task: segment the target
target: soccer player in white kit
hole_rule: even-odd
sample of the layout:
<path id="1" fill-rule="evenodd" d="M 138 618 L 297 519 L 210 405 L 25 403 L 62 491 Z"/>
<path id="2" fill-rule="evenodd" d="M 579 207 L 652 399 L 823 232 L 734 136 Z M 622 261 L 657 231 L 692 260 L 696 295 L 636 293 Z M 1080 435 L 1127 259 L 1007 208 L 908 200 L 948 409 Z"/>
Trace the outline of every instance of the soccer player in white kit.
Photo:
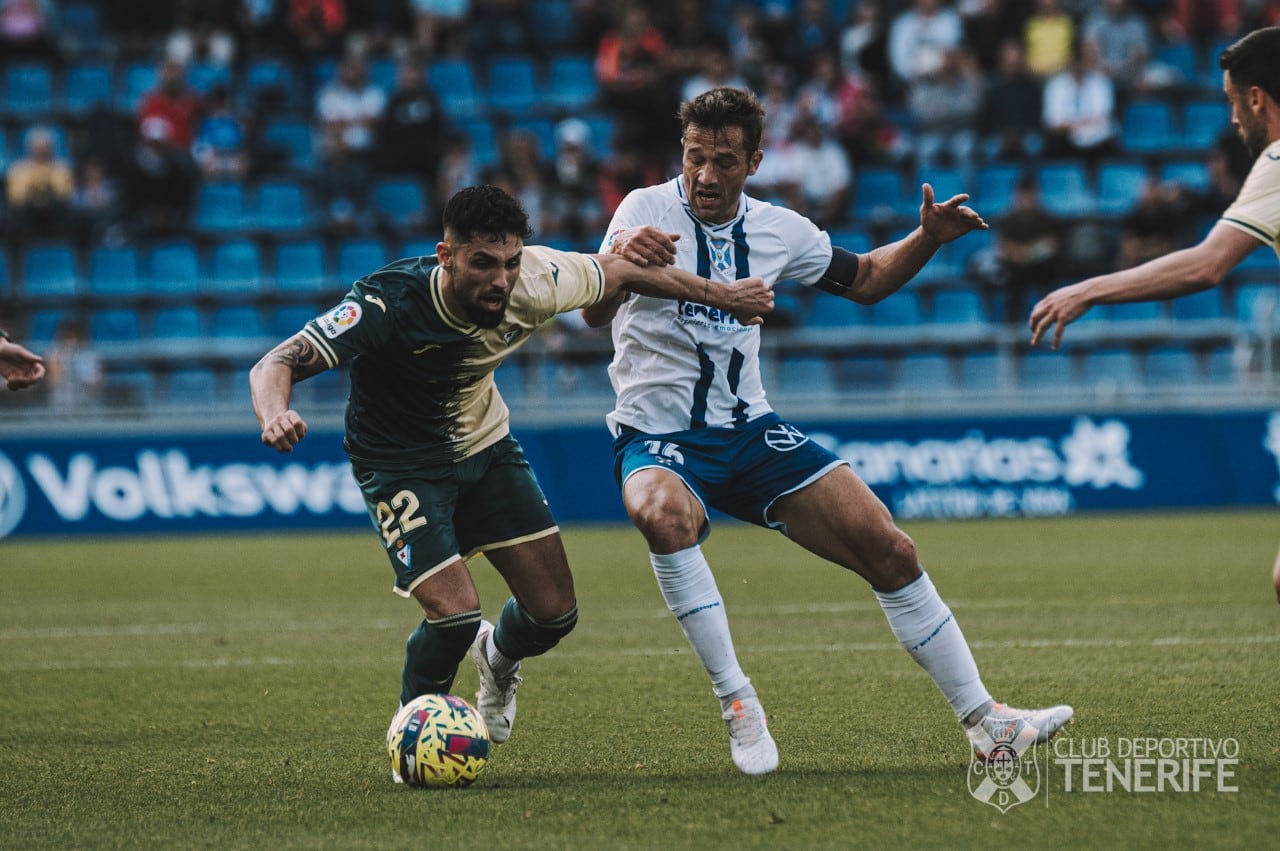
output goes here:
<path id="1" fill-rule="evenodd" d="M 1137 302 L 1170 299 L 1215 287 L 1247 256 L 1263 244 L 1280 253 L 1280 26 L 1253 31 L 1225 49 L 1219 58 L 1225 96 L 1231 105 L 1232 122 L 1244 143 L 1256 159 L 1235 201 L 1199 244 L 1159 257 L 1133 268 L 1098 276 L 1054 290 L 1034 306 L 1030 318 L 1033 346 L 1052 330 L 1052 349 L 1058 349 L 1066 326 L 1097 304 Z M 1272 569 L 1273 589 L 1280 603 L 1280 553 Z"/>
<path id="2" fill-rule="evenodd" d="M 611 323 L 616 355 L 609 369 L 618 400 L 607 421 L 615 439 L 615 472 L 629 516 L 648 541 L 651 564 L 663 596 L 710 677 L 729 731 L 732 761 L 746 774 L 764 774 L 778 767 L 778 752 L 757 692 L 736 659 L 722 597 L 699 544 L 709 534 L 708 505 L 754 524 L 777 529 L 805 548 L 862 576 L 871 584 L 898 640 L 934 680 L 963 724 L 979 759 L 991 752 L 993 742 L 1017 726 L 1020 742 L 1045 741 L 1071 719 L 1071 707 L 1019 711 L 992 701 L 958 625 L 919 564 L 913 542 L 850 466 L 773 412 L 762 388 L 758 359 L 759 331 L 697 302 L 613 297 L 582 311 L 589 325 Z M 727 281 L 750 274 L 771 283 L 791 277 L 831 294 L 863 303 L 879 302 L 910 280 L 943 244 L 987 224 L 957 196 L 937 205 L 927 183 L 922 189 L 921 226 L 904 239 L 860 256 L 831 244 L 830 236 L 801 215 L 743 195 L 746 178 L 759 166 L 763 110 L 750 91 L 721 86 L 684 103 L 681 109 L 683 174 L 668 183 L 632 191 L 617 209 L 602 249 L 641 264 L 674 264 L 710 280 Z"/>

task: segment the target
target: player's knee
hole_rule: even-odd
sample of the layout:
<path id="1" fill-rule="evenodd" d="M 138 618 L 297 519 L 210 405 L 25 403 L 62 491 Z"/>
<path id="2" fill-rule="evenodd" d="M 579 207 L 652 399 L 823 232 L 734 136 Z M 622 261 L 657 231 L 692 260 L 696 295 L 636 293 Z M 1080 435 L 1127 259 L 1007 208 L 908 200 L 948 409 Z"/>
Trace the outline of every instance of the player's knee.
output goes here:
<path id="1" fill-rule="evenodd" d="M 903 531 L 894 527 L 885 544 L 881 557 L 873 568 L 872 584 L 878 590 L 887 591 L 896 590 L 909 584 L 920 575 L 919 557 L 914 541 Z"/>
<path id="2" fill-rule="evenodd" d="M 652 552 L 667 553 L 684 549 L 697 543 L 702 519 L 698 512 L 694 511 L 686 494 L 673 495 L 669 489 L 649 488 L 634 496 L 627 499 L 627 510 L 633 522 L 646 538 Z"/>
<path id="3" fill-rule="evenodd" d="M 576 604 L 557 616 L 549 618 L 535 618 L 512 598 L 505 605 L 500 617 L 498 631 L 494 637 L 500 651 L 512 658 L 522 658 L 541 655 L 554 647 L 573 630 L 577 623 L 578 615 Z"/>

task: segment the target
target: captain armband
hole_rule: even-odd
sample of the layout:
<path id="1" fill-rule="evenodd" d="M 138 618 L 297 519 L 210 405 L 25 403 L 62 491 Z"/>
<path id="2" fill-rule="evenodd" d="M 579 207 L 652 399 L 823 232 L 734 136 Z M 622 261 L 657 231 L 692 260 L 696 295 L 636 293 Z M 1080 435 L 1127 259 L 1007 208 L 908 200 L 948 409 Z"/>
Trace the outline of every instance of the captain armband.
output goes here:
<path id="1" fill-rule="evenodd" d="M 824 273 L 813 285 L 816 289 L 833 295 L 844 296 L 850 291 L 857 274 L 859 263 L 858 255 L 840 247 L 833 245 L 831 262 Z"/>

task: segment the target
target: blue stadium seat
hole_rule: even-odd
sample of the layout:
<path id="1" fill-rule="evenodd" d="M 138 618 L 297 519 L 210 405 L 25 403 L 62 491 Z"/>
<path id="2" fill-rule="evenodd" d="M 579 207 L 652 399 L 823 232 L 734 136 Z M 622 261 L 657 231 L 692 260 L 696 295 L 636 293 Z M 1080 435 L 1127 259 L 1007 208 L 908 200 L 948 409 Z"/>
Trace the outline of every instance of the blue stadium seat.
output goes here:
<path id="1" fill-rule="evenodd" d="M 1102 215 L 1115 218 L 1126 215 L 1136 207 L 1146 188 L 1149 178 L 1146 166 L 1138 163 L 1107 161 L 1100 165 L 1098 173 L 1098 212 Z"/>
<path id="2" fill-rule="evenodd" d="M 959 362 L 959 371 L 960 385 L 967 390 L 997 391 L 1003 388 L 1000 357 L 999 353 L 987 351 L 977 351 L 964 354 Z"/>
<path id="3" fill-rule="evenodd" d="M 1146 354 L 1144 368 L 1144 377 L 1146 384 L 1154 386 L 1173 386 L 1197 383 L 1200 379 L 1195 355 L 1187 349 L 1172 347 L 1162 347 L 1153 349 Z"/>
<path id="4" fill-rule="evenodd" d="M 240 305 L 215 308 L 209 318 L 210 336 L 216 339 L 227 340 L 248 340 L 270 336 L 260 311 L 256 307 Z"/>
<path id="5" fill-rule="evenodd" d="M 97 3 L 89 2 L 59 4 L 57 16 L 64 48 L 69 55 L 96 55 L 102 48 L 102 36 L 104 29 L 101 11 Z"/>
<path id="6" fill-rule="evenodd" d="M 1142 382 L 1134 353 L 1126 349 L 1092 351 L 1086 354 L 1084 363 L 1086 379 L 1090 387 L 1096 392 L 1106 394 L 1115 394 Z"/>
<path id="7" fill-rule="evenodd" d="M 575 113 L 588 108 L 595 103 L 599 95 L 599 86 L 595 74 L 593 61 L 590 57 L 569 55 L 560 55 L 550 59 L 548 69 L 548 80 L 544 97 L 551 106 L 568 113 Z"/>
<path id="8" fill-rule="evenodd" d="M 483 101 L 477 74 L 470 61 L 463 59 L 440 59 L 431 64 L 428 74 L 429 83 L 437 94 L 447 114 L 455 120 L 476 117 L 482 113 Z"/>
<path id="9" fill-rule="evenodd" d="M 489 64 L 488 75 L 487 102 L 492 109 L 509 117 L 526 117 L 533 112 L 540 99 L 536 68 L 532 60 L 526 57 L 509 56 L 494 59 Z"/>
<path id="10" fill-rule="evenodd" d="M 577 34 L 577 21 L 573 0 L 533 0 L 530 12 L 530 20 L 533 32 L 537 34 L 538 41 L 546 46 L 555 50 L 563 50 L 573 44 Z"/>
<path id="11" fill-rule="evenodd" d="M 199 287 L 199 270 L 198 257 L 195 249 L 191 243 L 183 240 L 159 245 L 151 250 L 148 266 L 150 291 L 157 294 L 176 297 L 180 297 L 195 294 Z"/>
<path id="12" fill-rule="evenodd" d="M 44 244 L 30 247 L 22 257 L 22 292 L 25 297 L 35 299 L 65 298 L 77 295 L 79 287 L 76 256 L 73 248 L 63 244 Z"/>
<path id="13" fill-rule="evenodd" d="M 1177 298 L 1171 302 L 1172 315 L 1175 320 L 1215 319 L 1222 319 L 1225 315 L 1222 292 L 1217 286 Z"/>
<path id="14" fill-rule="evenodd" d="M 264 141 L 269 147 L 280 148 L 286 153 L 289 161 L 287 166 L 292 170 L 310 171 L 315 165 L 311 126 L 303 121 L 285 118 L 270 119 L 264 130 Z"/>
<path id="15" fill-rule="evenodd" d="M 958 194 L 972 194 L 973 187 L 968 185 L 965 178 L 959 169 L 950 167 L 934 167 L 918 173 L 912 187 L 913 194 L 923 183 L 928 183 L 932 186 L 937 201 L 942 202 Z"/>
<path id="16" fill-rule="evenodd" d="M 196 307 L 184 305 L 157 309 L 151 319 L 151 335 L 154 339 L 184 341 L 195 340 L 203 336 L 203 316 Z"/>
<path id="17" fill-rule="evenodd" d="M 1161 164 L 1159 170 L 1159 177 L 1161 181 L 1176 183 L 1196 191 L 1203 191 L 1209 188 L 1210 178 L 1207 164 L 1202 161 L 1166 161 Z"/>
<path id="18" fill-rule="evenodd" d="M 3 112 L 20 120 L 30 121 L 50 112 L 55 107 L 53 96 L 53 71 L 43 63 L 25 62 L 8 66 L 4 73 L 4 97 L 0 107 Z"/>
<path id="19" fill-rule="evenodd" d="M 6 299 L 13 295 L 13 280 L 9 256 L 7 250 L 0 246 L 0 299 Z"/>
<path id="20" fill-rule="evenodd" d="M 313 226 L 314 222 L 306 192 L 298 182 L 288 179 L 264 182 L 259 188 L 257 195 L 257 223 L 259 228 L 280 235 L 305 230 Z"/>
<path id="21" fill-rule="evenodd" d="M 441 234 L 434 237 L 408 240 L 400 248 L 399 256 L 403 258 L 411 257 L 432 256 L 436 254 L 436 245 L 442 238 Z"/>
<path id="22" fill-rule="evenodd" d="M 1240 286 L 1235 293 L 1235 309 L 1234 314 L 1237 320 L 1255 331 L 1265 328 L 1280 328 L 1280 298 L 1277 294 L 1277 289 L 1274 283 L 1248 283 Z"/>
<path id="23" fill-rule="evenodd" d="M 902 289 L 871 306 L 872 317 L 870 322 L 876 326 L 904 326 L 917 325 L 922 322 L 922 313 L 919 296 L 912 290 Z"/>
<path id="24" fill-rule="evenodd" d="M 498 387 L 499 392 L 506 402 L 517 402 L 523 400 L 528 394 L 524 378 L 523 368 L 514 358 L 502 363 L 494 372 L 494 379 Z"/>
<path id="25" fill-rule="evenodd" d="M 941 289 L 934 295 L 932 319 L 936 323 L 952 325 L 985 325 L 989 320 L 982 297 L 978 292 L 971 290 Z"/>
<path id="26" fill-rule="evenodd" d="M 154 374 L 149 369 L 125 369 L 123 370 L 108 370 L 104 375 L 102 387 L 102 398 L 107 405 L 115 407 L 145 408 L 151 405 L 155 396 L 156 382 Z"/>
<path id="27" fill-rule="evenodd" d="M 234 241 L 217 245 L 211 250 L 207 272 L 202 279 L 202 292 L 217 298 L 232 298 L 263 295 L 268 289 L 263 275 L 259 249 L 255 243 L 247 241 Z"/>
<path id="28" fill-rule="evenodd" d="M 1195 47 L 1189 42 L 1183 41 L 1164 44 L 1157 48 L 1153 57 L 1155 63 L 1163 66 L 1174 74 L 1178 83 L 1184 85 L 1195 84 L 1200 77 L 1199 60 Z"/>
<path id="29" fill-rule="evenodd" d="M 193 219 L 193 224 L 197 230 L 209 233 L 230 234 L 243 230 L 248 223 L 244 185 L 233 181 L 202 184 L 198 191 Z"/>
<path id="30" fill-rule="evenodd" d="M 259 58 L 250 60 L 245 70 L 241 86 L 241 90 L 249 101 L 246 106 L 262 105 L 266 107 L 281 106 L 287 110 L 296 105 L 300 99 L 297 81 L 292 67 L 280 59 Z"/>
<path id="31" fill-rule="evenodd" d="M 141 339 L 141 326 L 137 311 L 126 308 L 108 308 L 92 312 L 89 323 L 89 336 L 92 341 L 101 343 L 118 342 L 135 342 Z"/>
<path id="32" fill-rule="evenodd" d="M 206 62 L 194 62 L 187 68 L 187 82 L 196 91 L 203 95 L 208 93 L 217 86 L 221 86 L 231 91 L 233 81 L 230 66 Z"/>
<path id="33" fill-rule="evenodd" d="M 275 280 L 277 292 L 283 295 L 294 294 L 313 297 L 334 285 L 334 281 L 327 272 L 324 244 L 318 239 L 278 245 L 275 256 Z"/>
<path id="34" fill-rule="evenodd" d="M 1074 370 L 1072 358 L 1067 354 L 1060 352 L 1042 351 L 1032 351 L 1025 354 L 1019 361 L 1019 385 L 1026 389 L 1054 390 L 1067 388 L 1078 385 Z"/>
<path id="35" fill-rule="evenodd" d="M 1038 182 L 1047 208 L 1061 216 L 1080 216 L 1092 214 L 1096 206 L 1096 199 L 1085 165 L 1077 160 L 1039 165 L 1036 169 Z"/>
<path id="36" fill-rule="evenodd" d="M 421 182 L 415 178 L 405 177 L 394 177 L 380 180 L 375 185 L 373 191 L 373 205 L 375 213 L 380 217 L 384 224 L 398 231 L 415 230 L 424 226 L 427 222 L 430 213 L 426 193 Z"/>
<path id="37" fill-rule="evenodd" d="M 460 128 L 470 141 L 473 160 L 483 169 L 497 164 L 499 160 L 499 153 L 496 133 L 492 123 L 486 120 L 471 120 L 461 122 Z"/>
<path id="38" fill-rule="evenodd" d="M 66 323 L 75 320 L 75 311 L 63 308 L 55 308 L 33 311 L 28 318 L 25 340 L 30 342 L 37 351 L 40 346 L 47 346 L 54 338 L 59 328 Z"/>
<path id="39" fill-rule="evenodd" d="M 344 241 L 339 245 L 337 255 L 337 264 L 339 283 L 343 288 L 347 288 L 356 280 L 378 270 L 390 260 L 386 247 L 379 240 L 355 240 Z"/>
<path id="40" fill-rule="evenodd" d="M 942 390 L 958 389 L 958 383 L 953 376 L 950 361 L 946 355 L 938 353 L 908 353 L 902 358 L 898 375 L 899 388 L 911 394 L 932 393 Z"/>
<path id="41" fill-rule="evenodd" d="M 210 368 L 193 367 L 176 370 L 169 374 L 165 382 L 164 400 L 173 406 L 203 406 L 214 404 L 218 398 L 218 381 L 216 372 Z"/>
<path id="42" fill-rule="evenodd" d="M 533 118 L 526 118 L 513 121 L 509 132 L 530 134 L 536 141 L 536 147 L 541 156 L 547 161 L 553 160 L 556 153 L 555 129 L 551 121 L 547 119 Z"/>
<path id="43" fill-rule="evenodd" d="M 96 296 L 127 297 L 140 296 L 144 290 L 141 277 L 139 273 L 137 253 L 134 248 L 102 248 L 94 249 L 90 256 L 88 284 L 90 293 Z"/>
<path id="44" fill-rule="evenodd" d="M 128 64 L 117 78 L 116 106 L 118 110 L 131 114 L 136 113 L 143 95 L 154 87 L 157 76 L 157 68 L 152 62 Z"/>
<path id="45" fill-rule="evenodd" d="M 586 122 L 590 130 L 590 138 L 593 149 L 599 158 L 606 159 L 611 156 L 614 149 L 615 126 L 613 118 L 606 114 L 592 114 L 578 116 Z"/>
<path id="46" fill-rule="evenodd" d="M 1218 386 L 1226 386 L 1236 383 L 1243 377 L 1236 350 L 1232 345 L 1213 347 L 1207 352 L 1204 362 L 1205 378 L 1206 382 Z"/>
<path id="47" fill-rule="evenodd" d="M 876 247 L 870 234 L 864 230 L 851 229 L 845 230 L 832 228 L 829 232 L 832 245 L 841 247 L 848 251 L 861 254 L 869 252 Z"/>
<path id="48" fill-rule="evenodd" d="M 870 308 L 846 299 L 819 292 L 812 300 L 808 317 L 804 325 L 816 327 L 839 328 L 853 326 L 863 326 L 870 323 Z"/>
<path id="49" fill-rule="evenodd" d="M 11 136 L 3 127 L 0 127 L 0 174 L 6 171 L 14 155 L 13 147 L 10 142 Z M 0 203 L 4 200 L 0 197 Z"/>
<path id="50" fill-rule="evenodd" d="M 1140 302 L 1118 303 L 1110 305 L 1107 314 L 1108 320 L 1116 322 L 1142 322 L 1153 323 L 1166 321 L 1165 309 L 1162 302 L 1148 301 Z M 1099 309 L 1100 305 L 1094 307 L 1090 312 Z"/>
<path id="51" fill-rule="evenodd" d="M 73 115 L 82 115 L 101 105 L 107 105 L 111 103 L 114 90 L 114 72 L 109 64 L 93 62 L 73 65 L 68 69 L 65 80 L 63 102 L 67 111 Z"/>
<path id="52" fill-rule="evenodd" d="M 272 311 L 269 329 L 273 336 L 283 339 L 289 338 L 300 331 L 307 322 L 319 315 L 318 310 L 305 306 L 294 305 L 278 307 Z"/>
<path id="53" fill-rule="evenodd" d="M 1121 145 L 1124 150 L 1137 153 L 1155 153 L 1175 149 L 1180 142 L 1171 105 L 1167 101 L 1149 100 L 1139 100 L 1126 105 L 1122 116 Z"/>
<path id="54" fill-rule="evenodd" d="M 978 170 L 970 204 L 990 222 L 1004 214 L 1011 208 L 1016 186 L 1023 173 L 1022 166 L 1011 164 L 992 164 L 984 166 Z"/>
<path id="55" fill-rule="evenodd" d="M 962 273 L 967 273 L 973 258 L 977 253 L 993 250 L 995 241 L 995 230 L 999 225 L 993 225 L 992 229 L 972 231 L 949 244 L 951 248 L 952 260 Z"/>
<path id="56" fill-rule="evenodd" d="M 1183 108 L 1182 117 L 1183 141 L 1187 148 L 1206 151 L 1212 148 L 1223 131 L 1231 128 L 1230 108 L 1221 100 L 1188 102 Z"/>
<path id="57" fill-rule="evenodd" d="M 840 359 L 834 366 L 837 388 L 841 391 L 858 393 L 883 392 L 891 390 L 894 372 L 887 358 L 879 355 L 862 355 Z"/>
<path id="58" fill-rule="evenodd" d="M 369 82 L 389 96 L 395 90 L 397 81 L 397 68 L 395 60 L 389 59 L 376 59 L 368 63 L 368 72 Z"/>
<path id="59" fill-rule="evenodd" d="M 876 167 L 859 170 L 856 176 L 854 201 L 852 209 L 855 219 L 859 222 L 891 221 L 904 217 L 904 210 L 908 203 L 905 197 L 900 173 L 895 169 Z"/>
<path id="60" fill-rule="evenodd" d="M 791 394 L 816 395 L 827 395 L 834 392 L 835 385 L 830 362 L 822 356 L 804 355 L 787 355 L 782 358 L 777 385 L 779 391 Z"/>

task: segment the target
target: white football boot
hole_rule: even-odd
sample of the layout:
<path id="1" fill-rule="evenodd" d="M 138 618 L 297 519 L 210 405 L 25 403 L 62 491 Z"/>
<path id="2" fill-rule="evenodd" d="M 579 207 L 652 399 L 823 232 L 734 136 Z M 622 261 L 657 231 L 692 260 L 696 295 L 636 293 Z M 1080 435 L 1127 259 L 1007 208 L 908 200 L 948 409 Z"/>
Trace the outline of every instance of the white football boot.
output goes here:
<path id="1" fill-rule="evenodd" d="M 745 774 L 756 775 L 772 772 L 778 767 L 779 759 L 776 743 L 768 731 L 765 713 L 760 701 L 756 698 L 734 699 L 729 709 L 723 713 L 722 718 L 728 725 L 732 757 L 736 766 Z"/>
<path id="2" fill-rule="evenodd" d="M 503 743 L 509 738 L 516 711 L 516 689 L 523 679 L 518 675 L 519 661 L 510 673 L 502 676 L 496 675 L 488 658 L 495 625 L 483 620 L 475 640 L 467 652 L 478 670 L 480 687 L 476 697 L 476 706 L 485 723 L 492 743 Z"/>
<path id="3" fill-rule="evenodd" d="M 1019 757 L 1030 747 L 1048 741 L 1073 719 L 1073 708 L 1067 704 L 1040 709 L 1018 709 L 997 702 L 979 722 L 965 729 L 975 757 L 979 762 L 986 762 L 997 750 L 1010 749 Z"/>

